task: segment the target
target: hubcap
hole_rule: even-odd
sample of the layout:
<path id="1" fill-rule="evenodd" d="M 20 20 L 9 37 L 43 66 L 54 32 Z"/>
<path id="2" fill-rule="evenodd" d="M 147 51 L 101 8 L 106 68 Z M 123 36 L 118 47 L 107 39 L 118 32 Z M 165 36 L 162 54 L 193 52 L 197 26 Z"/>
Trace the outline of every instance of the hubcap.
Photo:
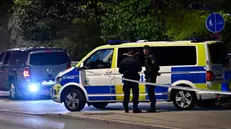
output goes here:
<path id="1" fill-rule="evenodd" d="M 65 100 L 68 107 L 72 109 L 76 109 L 79 105 L 79 99 L 76 93 L 72 92 L 71 92 L 67 94 L 66 99 L 67 100 Z"/>
<path id="2" fill-rule="evenodd" d="M 190 93 L 189 92 L 179 91 L 177 94 L 175 100 L 176 98 L 176 102 L 178 105 L 179 106 L 182 108 L 186 108 L 190 105 L 192 101 L 192 97 Z"/>
<path id="3" fill-rule="evenodd" d="M 13 84 L 11 84 L 10 93 L 12 98 L 16 97 L 15 96 L 15 88 Z"/>

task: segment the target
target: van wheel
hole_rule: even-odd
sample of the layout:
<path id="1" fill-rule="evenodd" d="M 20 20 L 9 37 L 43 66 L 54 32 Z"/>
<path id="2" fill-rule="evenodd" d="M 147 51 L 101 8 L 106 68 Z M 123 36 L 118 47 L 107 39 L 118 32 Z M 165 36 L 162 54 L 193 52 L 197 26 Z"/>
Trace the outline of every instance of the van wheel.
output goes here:
<path id="1" fill-rule="evenodd" d="M 196 96 L 194 92 L 186 91 L 178 90 L 174 90 L 173 93 L 172 97 L 173 103 L 175 106 L 177 108 L 181 110 L 189 110 L 193 109 L 196 105 Z"/>
<path id="2" fill-rule="evenodd" d="M 100 102 L 98 103 L 92 103 L 92 107 L 93 106 L 96 108 L 104 108 L 109 104 L 105 102 Z"/>
<path id="3" fill-rule="evenodd" d="M 67 109 L 67 110 L 72 111 L 81 111 L 84 107 L 86 103 L 84 95 L 79 90 L 75 89 L 71 89 L 67 91 L 64 96 L 64 104 Z"/>
<path id="4" fill-rule="evenodd" d="M 17 100 L 19 98 L 18 93 L 17 87 L 15 81 L 13 80 L 12 79 L 9 83 L 10 94 L 9 98 L 12 100 Z"/>

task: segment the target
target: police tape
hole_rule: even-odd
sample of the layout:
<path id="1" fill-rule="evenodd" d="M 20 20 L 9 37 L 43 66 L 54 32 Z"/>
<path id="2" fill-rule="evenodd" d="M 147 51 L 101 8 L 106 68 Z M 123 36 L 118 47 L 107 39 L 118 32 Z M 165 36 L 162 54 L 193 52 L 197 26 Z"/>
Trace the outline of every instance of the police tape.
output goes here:
<path id="1" fill-rule="evenodd" d="M 205 93 L 203 94 L 211 94 L 226 95 L 231 95 L 231 92 L 227 91 L 222 91 L 207 89 L 205 89 L 207 90 L 198 88 L 190 87 L 177 86 L 167 85 L 162 84 L 147 82 L 139 81 L 125 78 L 121 77 L 123 78 L 112 76 L 107 74 L 103 74 L 95 72 L 87 71 L 87 72 L 99 75 L 102 75 L 107 76 L 113 79 L 118 79 L 130 82 L 141 84 L 152 86 L 159 87 L 169 88 L 177 90 L 181 90 L 190 91 L 196 92 L 201 94 Z"/>

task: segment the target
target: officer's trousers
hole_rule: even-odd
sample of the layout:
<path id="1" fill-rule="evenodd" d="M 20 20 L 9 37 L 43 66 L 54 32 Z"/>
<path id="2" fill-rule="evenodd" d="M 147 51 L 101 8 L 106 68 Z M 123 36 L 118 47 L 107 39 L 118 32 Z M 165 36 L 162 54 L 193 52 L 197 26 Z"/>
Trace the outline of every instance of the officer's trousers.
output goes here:
<path id="1" fill-rule="evenodd" d="M 124 95 L 124 101 L 123 103 L 125 110 L 128 110 L 128 106 L 130 97 L 130 91 L 132 88 L 133 99 L 132 97 L 133 106 L 133 110 L 139 109 L 138 108 L 139 92 L 139 85 L 140 84 L 131 82 L 128 82 L 124 83 L 123 89 Z"/>
<path id="2" fill-rule="evenodd" d="M 154 90 L 155 90 L 155 86 L 151 85 L 146 85 L 148 93 L 149 99 L 151 103 L 151 108 L 154 108 L 156 103 L 156 98 Z M 156 80 L 157 76 L 151 76 L 147 78 L 146 77 L 146 82 L 156 83 Z"/>

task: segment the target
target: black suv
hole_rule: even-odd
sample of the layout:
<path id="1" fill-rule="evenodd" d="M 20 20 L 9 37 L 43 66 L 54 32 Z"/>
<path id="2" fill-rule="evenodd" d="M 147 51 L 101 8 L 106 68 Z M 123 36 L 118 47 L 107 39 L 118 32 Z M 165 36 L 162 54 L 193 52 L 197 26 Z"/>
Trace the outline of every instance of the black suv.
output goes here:
<path id="1" fill-rule="evenodd" d="M 71 67 L 71 62 L 69 58 L 68 54 L 65 49 L 58 48 L 38 47 L 34 47 L 32 48 L 20 48 L 10 49 L 5 51 L 1 53 L 0 58 L 0 90 L 6 91 L 10 91 L 10 98 L 15 99 L 26 96 L 37 95 L 35 96 L 42 95 L 50 95 L 50 89 L 54 83 L 55 76 L 60 72 Z"/>

